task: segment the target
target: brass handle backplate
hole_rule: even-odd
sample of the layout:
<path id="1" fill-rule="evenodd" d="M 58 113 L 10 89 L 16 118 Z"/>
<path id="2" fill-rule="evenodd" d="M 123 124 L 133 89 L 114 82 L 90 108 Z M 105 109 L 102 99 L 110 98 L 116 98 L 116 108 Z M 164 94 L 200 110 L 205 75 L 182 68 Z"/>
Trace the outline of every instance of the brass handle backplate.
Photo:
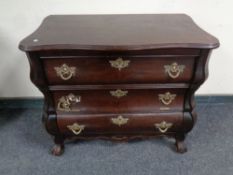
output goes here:
<path id="1" fill-rule="evenodd" d="M 172 94 L 169 92 L 164 93 L 166 94 L 160 94 L 158 95 L 159 99 L 164 105 L 168 105 L 171 104 L 174 99 L 175 99 L 176 95 L 177 94 Z"/>
<path id="2" fill-rule="evenodd" d="M 57 107 L 58 110 L 61 111 L 65 111 L 67 112 L 72 111 L 71 106 L 73 104 L 81 102 L 81 96 L 75 96 L 74 94 L 70 93 L 70 94 L 66 96 L 62 96 L 59 100 Z"/>
<path id="3" fill-rule="evenodd" d="M 72 78 L 72 76 L 75 76 L 76 72 L 76 67 L 70 67 L 66 64 L 64 64 L 59 67 L 54 67 L 55 70 L 57 75 L 58 76 L 63 80 L 68 80 Z"/>
<path id="4" fill-rule="evenodd" d="M 110 93 L 111 95 L 117 98 L 120 98 L 126 96 L 128 93 L 128 91 L 124 91 L 120 89 L 116 89 L 118 90 L 110 91 Z"/>
<path id="5" fill-rule="evenodd" d="M 81 125 L 77 123 L 75 123 L 71 125 L 67 125 L 67 128 L 72 131 L 75 135 L 78 135 L 84 130 L 85 126 L 86 125 Z"/>
<path id="6" fill-rule="evenodd" d="M 164 65 L 165 72 L 169 74 L 168 75 L 172 78 L 175 79 L 184 71 L 185 67 L 185 65 L 177 65 L 179 64 L 175 62 L 170 65 Z"/>
<path id="7" fill-rule="evenodd" d="M 162 133 L 168 132 L 167 131 L 168 129 L 172 127 L 173 124 L 172 123 L 168 123 L 165 121 L 160 122 L 162 123 L 156 123 L 154 124 L 157 129 Z"/>
<path id="8" fill-rule="evenodd" d="M 118 69 L 120 71 L 122 71 L 120 70 L 129 66 L 130 60 L 124 60 L 120 57 L 115 60 L 110 60 L 109 62 L 112 67 Z"/>
<path id="9" fill-rule="evenodd" d="M 119 115 L 119 116 L 115 118 L 111 118 L 111 122 L 116 125 L 120 126 L 119 127 L 123 125 L 127 124 L 127 123 L 129 119 L 127 118 L 122 117 L 124 116 Z"/>

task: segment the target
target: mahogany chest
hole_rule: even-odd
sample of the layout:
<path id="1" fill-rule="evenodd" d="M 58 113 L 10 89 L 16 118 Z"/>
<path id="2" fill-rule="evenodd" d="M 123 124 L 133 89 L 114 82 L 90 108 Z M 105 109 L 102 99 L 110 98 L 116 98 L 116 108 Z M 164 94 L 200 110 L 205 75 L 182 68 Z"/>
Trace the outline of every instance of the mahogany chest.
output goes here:
<path id="1" fill-rule="evenodd" d="M 182 14 L 152 14 L 150 15 L 53 15 L 46 18 L 38 29 L 19 44 L 19 48 L 27 53 L 31 69 L 30 76 L 31 80 L 39 89 L 43 93 L 45 100 L 43 112 L 43 121 L 48 133 L 54 136 L 55 145 L 52 150 L 53 155 L 59 155 L 63 152 L 65 139 L 73 138 L 80 139 L 89 139 L 96 138 L 118 140 L 127 140 L 135 138 L 146 138 L 156 136 L 170 136 L 175 138 L 175 144 L 178 152 L 185 152 L 186 148 L 184 144 L 185 135 L 193 128 L 196 120 L 194 101 L 194 93 L 205 80 L 208 74 L 208 60 L 211 50 L 219 46 L 218 40 L 198 27 L 189 16 Z"/>

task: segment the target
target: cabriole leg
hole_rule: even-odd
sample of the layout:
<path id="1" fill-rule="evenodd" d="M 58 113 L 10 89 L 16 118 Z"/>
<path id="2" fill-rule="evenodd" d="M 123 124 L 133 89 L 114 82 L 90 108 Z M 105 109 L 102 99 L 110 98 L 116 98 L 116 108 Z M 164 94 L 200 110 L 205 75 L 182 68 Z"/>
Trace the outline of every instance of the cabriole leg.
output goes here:
<path id="1" fill-rule="evenodd" d="M 176 151 L 180 153 L 184 153 L 187 152 L 187 148 L 184 142 L 185 138 L 185 134 L 181 133 L 183 134 L 177 134 L 175 137 L 176 141 L 175 146 L 176 144 Z"/>
<path id="2" fill-rule="evenodd" d="M 52 154 L 56 156 L 59 156 L 63 154 L 64 150 L 64 137 L 60 136 L 55 136 L 54 140 L 55 144 L 52 149 Z"/>

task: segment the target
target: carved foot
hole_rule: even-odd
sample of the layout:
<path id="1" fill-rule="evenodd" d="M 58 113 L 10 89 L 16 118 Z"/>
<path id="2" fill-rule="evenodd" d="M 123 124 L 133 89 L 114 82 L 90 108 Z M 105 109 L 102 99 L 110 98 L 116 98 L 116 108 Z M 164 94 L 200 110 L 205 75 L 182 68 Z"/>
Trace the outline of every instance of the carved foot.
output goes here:
<path id="1" fill-rule="evenodd" d="M 187 152 L 187 148 L 184 142 L 185 136 L 184 134 L 179 134 L 181 135 L 177 135 L 175 139 L 176 139 L 176 144 L 175 142 L 176 147 L 176 151 L 179 153 L 183 153 Z"/>
<path id="2" fill-rule="evenodd" d="M 59 156 L 63 154 L 64 150 L 64 138 L 61 136 L 55 136 L 54 140 L 55 144 L 52 149 L 51 153 L 56 156 Z"/>
<path id="3" fill-rule="evenodd" d="M 184 142 L 182 141 L 176 141 L 176 151 L 179 153 L 183 153 L 187 152 L 187 148 Z"/>
<path id="4" fill-rule="evenodd" d="M 52 149 L 51 153 L 53 154 L 51 155 L 59 156 L 63 154 L 64 150 L 64 146 L 62 145 L 55 144 Z"/>

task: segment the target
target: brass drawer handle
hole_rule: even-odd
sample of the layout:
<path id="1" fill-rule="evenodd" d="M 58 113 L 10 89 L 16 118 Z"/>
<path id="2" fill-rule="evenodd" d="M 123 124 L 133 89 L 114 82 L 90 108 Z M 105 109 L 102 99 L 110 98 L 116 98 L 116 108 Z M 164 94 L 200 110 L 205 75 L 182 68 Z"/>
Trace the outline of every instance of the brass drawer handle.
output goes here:
<path id="1" fill-rule="evenodd" d="M 55 70 L 57 75 L 58 76 L 63 80 L 68 80 L 72 78 L 72 76 L 75 76 L 76 72 L 76 67 L 70 67 L 66 64 L 64 64 L 59 67 L 54 67 Z"/>
<path id="2" fill-rule="evenodd" d="M 130 60 L 124 60 L 120 57 L 115 60 L 110 60 L 109 62 L 112 67 L 118 69 L 120 71 L 122 71 L 120 70 L 129 66 Z"/>
<path id="3" fill-rule="evenodd" d="M 168 132 L 167 131 L 168 129 L 172 127 L 173 124 L 172 123 L 168 123 L 165 121 L 160 122 L 162 123 L 156 123 L 154 124 L 157 129 L 162 133 Z"/>
<path id="4" fill-rule="evenodd" d="M 74 94 L 70 93 L 70 94 L 66 96 L 62 96 L 59 100 L 57 107 L 58 110 L 60 111 L 64 111 L 68 112 L 72 110 L 71 107 L 72 104 L 81 102 L 81 96 L 75 96 Z"/>
<path id="5" fill-rule="evenodd" d="M 184 69 L 185 69 L 185 65 L 177 65 L 179 64 L 175 62 L 170 65 L 164 65 L 165 72 L 168 73 L 169 76 L 174 79 L 178 77 L 179 77 L 180 74 L 183 73 Z"/>
<path id="6" fill-rule="evenodd" d="M 71 125 L 67 125 L 67 128 L 72 131 L 75 135 L 78 135 L 84 130 L 85 126 L 86 125 L 80 125 L 77 123 L 75 123 Z"/>
<path id="7" fill-rule="evenodd" d="M 110 94 L 115 97 L 120 98 L 127 95 L 128 93 L 128 91 L 124 91 L 120 89 L 116 89 L 118 90 L 110 91 Z"/>
<path id="8" fill-rule="evenodd" d="M 175 99 L 176 95 L 177 94 L 172 94 L 169 92 L 164 93 L 166 94 L 160 94 L 158 95 L 159 99 L 164 105 L 168 105 L 171 104 L 174 99 Z"/>
<path id="9" fill-rule="evenodd" d="M 123 125 L 127 124 L 127 123 L 129 119 L 127 118 L 122 117 L 124 116 L 119 115 L 119 116 L 115 118 L 111 118 L 111 122 L 116 125 L 120 126 L 119 127 Z"/>

